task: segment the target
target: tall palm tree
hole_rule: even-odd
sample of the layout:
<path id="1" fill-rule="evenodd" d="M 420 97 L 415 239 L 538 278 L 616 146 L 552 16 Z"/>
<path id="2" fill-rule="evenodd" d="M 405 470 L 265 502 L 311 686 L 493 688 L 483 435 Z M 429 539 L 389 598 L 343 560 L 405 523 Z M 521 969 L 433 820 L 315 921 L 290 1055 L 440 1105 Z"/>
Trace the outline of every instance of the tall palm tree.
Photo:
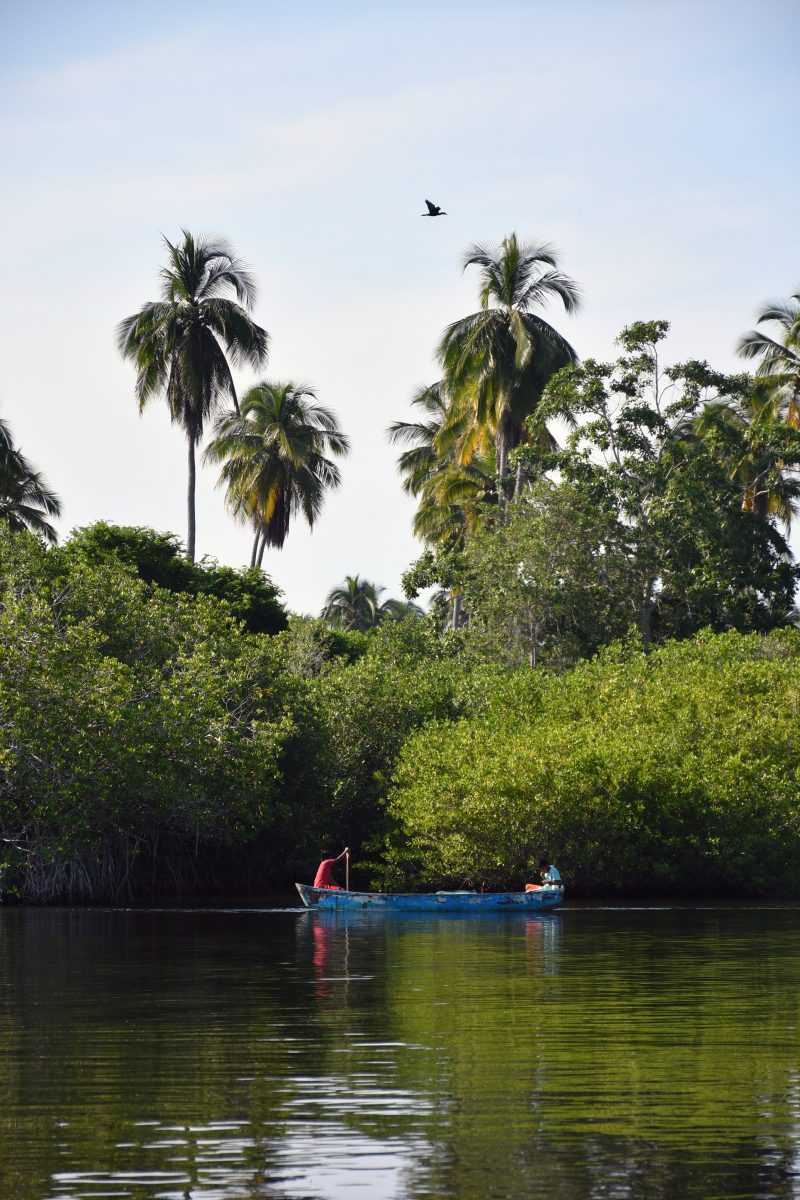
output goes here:
<path id="1" fill-rule="evenodd" d="M 793 426 L 800 427 L 800 290 L 786 300 L 766 305 L 757 318 L 757 324 L 777 324 L 779 331 L 779 341 L 758 329 L 751 330 L 740 339 L 737 349 L 738 354 L 745 359 L 759 359 L 758 375 L 769 378 L 775 386 L 783 401 L 785 419 Z"/>
<path id="2" fill-rule="evenodd" d="M 146 303 L 140 310 L 119 323 L 117 336 L 119 351 L 137 367 L 136 394 L 140 411 L 158 394 L 164 393 L 172 421 L 182 426 L 188 441 L 188 514 L 187 555 L 194 562 L 196 539 L 195 493 L 196 489 L 195 449 L 202 438 L 206 422 L 227 397 L 238 412 L 237 396 L 230 367 L 246 363 L 256 368 L 266 361 L 269 335 L 250 316 L 257 292 L 251 275 L 225 241 L 208 241 L 183 230 L 182 242 L 174 244 L 165 238 L 168 265 L 161 270 L 162 300 Z"/>
<path id="3" fill-rule="evenodd" d="M 240 413 L 223 415 L 216 423 L 214 437 L 204 456 L 211 463 L 222 464 L 219 482 L 227 487 L 227 504 L 237 518 L 251 522 L 255 532 L 250 566 L 261 565 L 266 545 L 282 548 L 294 516 L 301 512 L 311 528 L 320 514 L 326 491 L 339 486 L 341 479 L 338 468 L 329 456 L 342 457 L 349 451 L 349 439 L 341 432 L 333 412 L 317 403 L 313 389 L 296 383 L 263 381 L 250 389 L 242 399 Z"/>
<path id="4" fill-rule="evenodd" d="M 389 441 L 410 446 L 398 456 L 398 466 L 405 491 L 421 499 L 414 522 L 414 534 L 425 541 L 440 544 L 462 543 L 466 530 L 477 524 L 480 503 L 492 496 L 494 481 L 489 457 L 477 455 L 464 465 L 456 451 L 456 438 L 450 437 L 443 446 L 441 434 L 449 419 L 449 404 L 444 385 L 441 381 L 418 390 L 410 404 L 423 410 L 423 420 L 415 422 L 395 421 L 388 429 Z"/>
<path id="5" fill-rule="evenodd" d="M 467 463 L 462 463 L 456 449 L 455 420 L 450 425 L 451 435 L 443 446 L 440 435 L 448 420 L 449 402 L 444 383 L 440 381 L 419 390 L 412 399 L 411 405 L 422 409 L 423 419 L 416 422 L 395 421 L 388 429 L 389 441 L 410 446 L 398 456 L 398 466 L 405 491 L 420 499 L 413 523 L 414 535 L 431 546 L 449 549 L 462 549 L 469 534 L 478 526 L 485 505 L 495 500 L 494 456 L 476 455 Z M 461 604 L 460 593 L 456 590 L 449 596 L 453 603 L 453 626 L 457 625 Z"/>
<path id="6" fill-rule="evenodd" d="M 413 603 L 391 599 L 382 601 L 380 597 L 386 589 L 358 575 L 347 576 L 341 585 L 330 590 L 320 616 L 331 624 L 349 631 L 366 631 L 376 627 L 387 619 L 401 619 L 409 615 L 422 616 L 422 610 Z"/>
<path id="7" fill-rule="evenodd" d="M 576 310 L 580 299 L 578 284 L 558 269 L 556 253 L 550 246 L 521 244 L 513 233 L 494 251 L 476 244 L 465 254 L 464 267 L 480 267 L 480 309 L 447 327 L 438 347 L 446 388 L 452 399 L 439 441 L 442 445 L 454 437 L 462 461 L 467 463 L 476 451 L 496 447 L 499 490 L 504 497 L 509 496 L 508 455 L 524 438 L 525 420 L 535 410 L 547 381 L 558 370 L 578 359 L 573 347 L 534 310 L 552 298 L 560 300 L 568 314 Z"/>
<path id="8" fill-rule="evenodd" d="M 25 530 L 38 534 L 51 544 L 57 541 L 57 533 L 47 518 L 60 516 L 61 504 L 56 494 L 50 489 L 41 473 L 36 471 L 14 443 L 10 428 L 7 422 L 0 420 L 0 521 L 6 524 L 14 532 Z"/>
<path id="9" fill-rule="evenodd" d="M 398 421 L 392 423 L 387 432 L 390 443 L 409 446 L 398 457 L 397 463 L 405 492 L 416 497 L 430 476 L 443 462 L 437 441 L 447 418 L 449 403 L 443 381 L 419 389 L 412 398 L 411 405 L 421 410 L 422 420 L 410 422 Z"/>

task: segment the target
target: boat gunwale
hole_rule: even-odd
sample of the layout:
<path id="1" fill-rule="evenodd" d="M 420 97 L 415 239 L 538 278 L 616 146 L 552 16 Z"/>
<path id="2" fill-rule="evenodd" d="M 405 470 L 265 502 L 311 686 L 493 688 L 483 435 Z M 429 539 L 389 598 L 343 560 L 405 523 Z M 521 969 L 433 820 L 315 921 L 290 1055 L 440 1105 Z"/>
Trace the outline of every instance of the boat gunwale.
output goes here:
<path id="1" fill-rule="evenodd" d="M 296 888 L 305 907 L 310 910 L 349 909 L 392 911 L 412 911 L 412 907 L 424 911 L 454 912 L 459 911 L 542 911 L 558 907 L 563 900 L 565 886 L 553 884 L 543 885 L 534 891 L 485 893 L 472 891 L 451 891 L 395 893 L 365 892 L 295 883 Z"/>

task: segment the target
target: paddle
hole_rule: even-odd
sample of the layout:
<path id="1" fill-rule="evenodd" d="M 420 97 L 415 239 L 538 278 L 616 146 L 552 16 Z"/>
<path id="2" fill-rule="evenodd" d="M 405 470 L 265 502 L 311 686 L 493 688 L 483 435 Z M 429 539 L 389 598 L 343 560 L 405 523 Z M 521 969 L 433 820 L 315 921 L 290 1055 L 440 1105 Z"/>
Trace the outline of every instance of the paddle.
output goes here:
<path id="1" fill-rule="evenodd" d="M 350 853 L 348 848 L 345 852 L 346 872 L 346 889 L 344 890 L 350 891 L 349 883 L 350 861 Z"/>

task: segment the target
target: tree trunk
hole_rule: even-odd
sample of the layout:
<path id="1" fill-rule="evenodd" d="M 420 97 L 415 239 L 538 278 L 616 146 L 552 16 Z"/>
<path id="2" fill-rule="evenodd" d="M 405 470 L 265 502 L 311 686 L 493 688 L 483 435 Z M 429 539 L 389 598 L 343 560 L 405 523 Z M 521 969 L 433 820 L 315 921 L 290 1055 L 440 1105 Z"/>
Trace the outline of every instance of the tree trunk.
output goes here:
<path id="1" fill-rule="evenodd" d="M 188 489 L 187 493 L 188 511 L 187 556 L 190 562 L 195 563 L 196 530 L 195 495 L 196 489 L 195 440 L 190 433 L 188 440 Z"/>
<path id="2" fill-rule="evenodd" d="M 261 569 L 262 563 L 267 542 L 266 533 L 261 533 L 261 542 L 257 558 L 257 565 L 259 569 Z"/>
<path id="3" fill-rule="evenodd" d="M 643 651 L 648 654 L 652 641 L 652 626 L 655 604 L 653 597 L 654 580 L 648 580 L 642 600 L 639 612 L 639 625 Z"/>
<path id="4" fill-rule="evenodd" d="M 503 419 L 498 426 L 496 437 L 497 476 L 498 484 L 498 501 L 501 512 L 505 518 L 509 499 L 507 474 L 508 464 L 508 440 L 506 424 Z"/>
<path id="5" fill-rule="evenodd" d="M 514 496 L 514 500 L 518 499 L 522 490 L 523 478 L 522 462 L 520 461 L 517 465 L 515 477 Z"/>
<path id="6" fill-rule="evenodd" d="M 461 622 L 462 600 L 461 592 L 455 592 L 453 595 L 453 602 L 451 624 L 452 629 L 456 629 L 460 627 Z"/>
<path id="7" fill-rule="evenodd" d="M 261 536 L 261 529 L 257 527 L 253 543 L 250 561 L 250 568 L 255 568 L 258 549 Z"/>

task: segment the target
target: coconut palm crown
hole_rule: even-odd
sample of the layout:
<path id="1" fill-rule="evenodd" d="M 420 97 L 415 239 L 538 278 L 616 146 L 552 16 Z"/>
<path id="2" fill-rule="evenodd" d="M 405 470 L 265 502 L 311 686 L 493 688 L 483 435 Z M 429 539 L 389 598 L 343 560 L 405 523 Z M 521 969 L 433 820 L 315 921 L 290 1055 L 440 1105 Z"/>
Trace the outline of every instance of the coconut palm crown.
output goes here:
<path id="1" fill-rule="evenodd" d="M 770 377 L 783 401 L 785 419 L 793 426 L 800 427 L 800 289 L 786 301 L 780 301 L 769 304 L 761 311 L 757 319 L 757 325 L 776 325 L 779 332 L 777 339 L 758 329 L 751 330 L 740 339 L 737 349 L 738 354 L 743 358 L 760 360 L 758 364 L 758 376 Z"/>
<path id="2" fill-rule="evenodd" d="M 55 543 L 58 535 L 47 517 L 59 517 L 62 504 L 56 494 L 50 489 L 41 473 L 37 472 L 19 449 L 15 447 L 9 425 L 0 419 L 0 522 L 5 523 L 14 533 L 27 530 L 40 536 L 49 543 Z"/>
<path id="3" fill-rule="evenodd" d="M 385 588 L 357 575 L 346 576 L 342 584 L 332 589 L 328 594 L 321 616 L 331 624 L 345 630 L 365 632 L 376 627 L 386 620 L 400 620 L 409 616 L 423 616 L 421 607 L 409 602 L 394 599 L 380 600 Z"/>
<path id="4" fill-rule="evenodd" d="M 767 378 L 756 378 L 742 394 L 707 404 L 693 423 L 696 435 L 710 442 L 727 463 L 731 478 L 740 486 L 742 493 L 742 509 L 765 520 L 772 517 L 782 522 L 788 534 L 800 500 L 800 481 L 797 470 L 800 460 L 800 434 L 795 426 L 785 420 L 785 406 L 780 395 Z"/>
<path id="5" fill-rule="evenodd" d="M 480 309 L 448 326 L 438 347 L 446 388 L 452 398 L 439 444 L 455 435 L 462 461 L 467 462 L 477 450 L 485 451 L 492 441 L 496 447 L 498 475 L 501 493 L 508 494 L 508 454 L 524 437 L 524 421 L 535 410 L 547 380 L 559 369 L 576 361 L 577 354 L 567 340 L 534 310 L 552 299 L 558 299 L 569 314 L 579 306 L 580 296 L 578 285 L 558 268 L 556 252 L 548 245 L 522 245 L 513 233 L 494 250 L 476 244 L 464 255 L 464 269 L 476 265 L 480 270 Z"/>
<path id="6" fill-rule="evenodd" d="M 231 367 L 247 364 L 257 369 L 266 362 L 269 335 L 249 316 L 257 294 L 252 276 L 225 241 L 200 239 L 184 230 L 181 242 L 174 244 L 165 238 L 167 265 L 161 270 L 161 300 L 149 302 L 118 325 L 117 337 L 120 353 L 135 364 L 137 371 L 135 393 L 141 410 L 157 395 L 164 394 L 172 421 L 182 426 L 188 441 L 188 520 L 187 555 L 194 561 L 196 537 L 195 502 L 195 450 L 203 435 L 206 422 L 226 399 L 238 409 Z"/>
<path id="7" fill-rule="evenodd" d="M 301 513 L 312 528 L 321 512 L 326 492 L 339 486 L 342 477 L 333 458 L 346 456 L 350 441 L 339 428 L 336 416 L 327 408 L 317 403 L 313 388 L 290 381 L 264 381 L 251 388 L 242 399 L 240 413 L 223 415 L 216 423 L 214 438 L 206 450 L 205 460 L 222 466 L 219 483 L 227 488 L 227 505 L 238 519 L 251 522 L 255 533 L 250 565 L 261 565 L 266 545 L 282 548 L 294 517 Z"/>

